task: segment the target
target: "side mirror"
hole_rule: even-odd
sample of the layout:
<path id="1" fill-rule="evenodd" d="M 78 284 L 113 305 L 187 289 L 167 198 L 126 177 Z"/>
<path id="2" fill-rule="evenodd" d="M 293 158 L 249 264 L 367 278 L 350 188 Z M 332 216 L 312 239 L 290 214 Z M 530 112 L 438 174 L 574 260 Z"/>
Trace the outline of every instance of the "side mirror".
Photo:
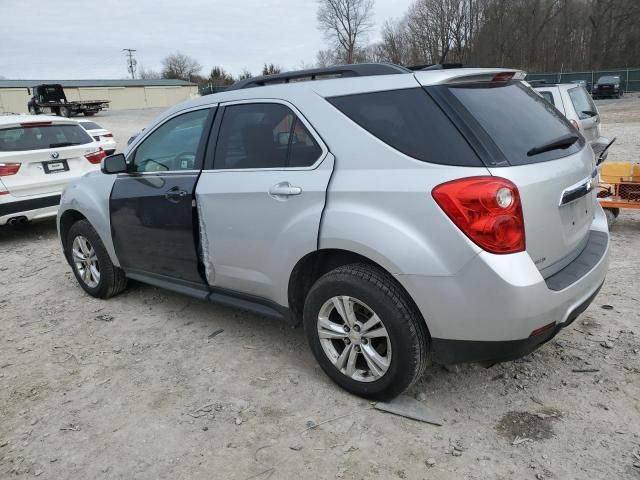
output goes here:
<path id="1" fill-rule="evenodd" d="M 128 166 L 124 154 L 120 153 L 106 157 L 102 160 L 101 169 L 102 173 L 107 174 L 111 174 L 126 173 L 128 170 Z"/>

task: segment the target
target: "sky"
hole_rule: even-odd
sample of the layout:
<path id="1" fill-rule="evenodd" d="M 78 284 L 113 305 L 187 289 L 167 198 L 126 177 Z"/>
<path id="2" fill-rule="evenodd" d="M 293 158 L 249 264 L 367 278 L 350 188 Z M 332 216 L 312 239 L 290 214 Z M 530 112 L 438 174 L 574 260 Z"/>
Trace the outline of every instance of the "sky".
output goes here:
<path id="1" fill-rule="evenodd" d="M 215 64 L 236 75 L 247 69 L 254 74 L 259 74 L 264 62 L 279 64 L 289 70 L 315 63 L 316 51 L 327 48 L 328 44 L 317 25 L 316 15 L 318 3 L 314 0 L 93 0 L 0 0 L 0 76 L 9 79 L 67 79 L 126 78 L 128 74 L 124 48 L 134 48 L 138 66 L 160 71 L 162 59 L 168 54 L 178 51 L 196 58 L 203 67 L 202 74 L 206 75 Z M 375 0 L 375 26 L 369 35 L 371 40 L 378 39 L 381 26 L 388 18 L 401 18 L 414 0 Z"/>

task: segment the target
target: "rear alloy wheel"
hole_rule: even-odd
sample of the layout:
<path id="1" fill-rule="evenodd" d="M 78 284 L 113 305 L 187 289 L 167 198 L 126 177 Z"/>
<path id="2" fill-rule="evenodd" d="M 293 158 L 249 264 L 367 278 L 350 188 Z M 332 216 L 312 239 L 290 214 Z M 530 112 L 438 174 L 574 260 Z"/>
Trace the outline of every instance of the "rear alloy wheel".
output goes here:
<path id="1" fill-rule="evenodd" d="M 70 117 L 70 111 L 68 107 L 64 107 L 64 106 L 59 108 L 59 116 L 64 117 Z"/>
<path id="2" fill-rule="evenodd" d="M 306 298 L 303 317 L 305 332 L 311 349 L 320 366 L 331 379 L 349 392 L 368 398 L 382 400 L 393 398 L 408 388 L 420 377 L 426 366 L 429 342 L 425 323 L 408 296 L 391 276 L 376 266 L 364 264 L 353 264 L 340 267 L 325 274 L 313 285 Z"/>
<path id="3" fill-rule="evenodd" d="M 372 309 L 358 299 L 348 296 L 335 296 L 326 301 L 320 310 L 318 317 L 317 330 L 321 345 L 325 354 L 340 372 L 353 380 L 363 382 L 370 382 L 380 379 L 387 371 L 391 362 L 392 354 L 391 344 L 388 333 L 381 319 Z"/>
<path id="4" fill-rule="evenodd" d="M 127 281 L 123 271 L 113 264 L 98 234 L 87 220 L 80 220 L 72 225 L 68 233 L 66 253 L 76 278 L 82 288 L 92 296 L 105 299 L 114 296 L 125 289 Z"/>

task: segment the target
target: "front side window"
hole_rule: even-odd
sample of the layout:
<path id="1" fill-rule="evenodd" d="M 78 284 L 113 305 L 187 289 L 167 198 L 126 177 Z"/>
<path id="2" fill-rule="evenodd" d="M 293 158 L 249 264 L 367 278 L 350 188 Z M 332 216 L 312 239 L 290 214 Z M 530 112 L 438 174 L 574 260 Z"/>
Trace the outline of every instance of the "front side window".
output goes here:
<path id="1" fill-rule="evenodd" d="M 257 103 L 226 106 L 218 137 L 214 160 L 214 169 L 247 169 L 270 168 L 307 167 L 313 165 L 320 157 L 322 150 L 305 126 L 291 109 L 281 104 Z"/>
<path id="2" fill-rule="evenodd" d="M 203 109 L 184 114 L 170 119 L 148 136 L 135 151 L 132 171 L 137 172 L 159 172 L 189 170 L 201 168 L 196 163 L 197 153 L 205 124 L 209 113 L 209 109 Z"/>
<path id="3" fill-rule="evenodd" d="M 568 93 L 577 114 L 581 120 L 587 119 L 597 115 L 597 111 L 595 105 L 592 100 L 591 96 L 581 87 L 568 90 Z"/>
<path id="4" fill-rule="evenodd" d="M 26 125 L 24 126 L 5 129 L 0 130 L 0 151 L 20 151 L 37 150 L 87 144 L 91 143 L 93 140 L 84 130 L 77 125 L 50 125 L 30 126 Z"/>

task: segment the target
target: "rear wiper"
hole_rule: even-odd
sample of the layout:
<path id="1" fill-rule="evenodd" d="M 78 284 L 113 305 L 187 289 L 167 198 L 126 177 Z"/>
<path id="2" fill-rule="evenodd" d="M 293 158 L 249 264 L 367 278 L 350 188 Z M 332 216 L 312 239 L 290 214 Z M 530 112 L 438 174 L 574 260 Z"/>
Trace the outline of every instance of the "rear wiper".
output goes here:
<path id="1" fill-rule="evenodd" d="M 74 143 L 70 142 L 62 142 L 58 143 L 53 143 L 49 145 L 49 148 L 57 148 L 75 145 Z"/>
<path id="2" fill-rule="evenodd" d="M 567 134 L 567 135 L 560 137 L 549 142 L 545 144 L 531 149 L 527 152 L 527 156 L 534 156 L 542 153 L 559 149 L 564 149 L 568 148 L 572 145 L 579 140 L 579 136 L 572 134 Z"/>

